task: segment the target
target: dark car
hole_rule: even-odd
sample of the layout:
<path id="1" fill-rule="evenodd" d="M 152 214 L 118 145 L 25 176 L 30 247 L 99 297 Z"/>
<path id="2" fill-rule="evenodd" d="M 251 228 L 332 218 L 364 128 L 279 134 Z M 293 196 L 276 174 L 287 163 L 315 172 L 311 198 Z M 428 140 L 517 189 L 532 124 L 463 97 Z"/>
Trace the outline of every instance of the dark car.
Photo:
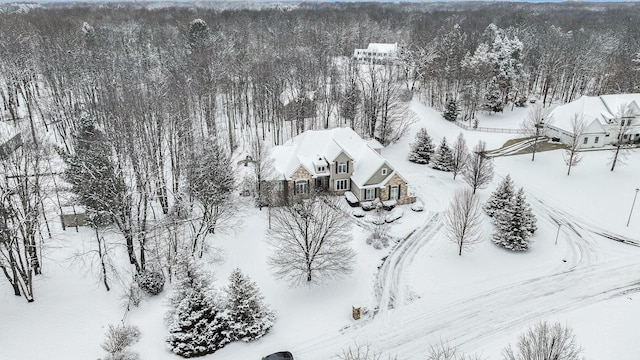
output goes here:
<path id="1" fill-rule="evenodd" d="M 288 351 L 284 351 L 282 352 L 277 352 L 262 358 L 262 360 L 292 360 L 294 359 L 293 355 L 289 352 Z"/>

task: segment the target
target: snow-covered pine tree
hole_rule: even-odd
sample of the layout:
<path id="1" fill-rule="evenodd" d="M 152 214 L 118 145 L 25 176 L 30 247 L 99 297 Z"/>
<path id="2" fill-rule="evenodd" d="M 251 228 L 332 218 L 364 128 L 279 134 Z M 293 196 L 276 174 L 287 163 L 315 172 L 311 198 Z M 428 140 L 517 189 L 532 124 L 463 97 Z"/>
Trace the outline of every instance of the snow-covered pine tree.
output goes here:
<path id="1" fill-rule="evenodd" d="M 483 207 L 485 213 L 491 217 L 495 217 L 498 213 L 508 206 L 514 194 L 514 185 L 510 175 L 507 175 L 502 181 L 492 194 Z"/>
<path id="2" fill-rule="evenodd" d="M 231 341 L 230 320 L 229 311 L 224 309 L 219 298 L 212 288 L 206 276 L 194 261 L 183 261 L 184 272 L 170 301 L 174 308 L 168 312 L 169 330 L 169 335 L 166 340 L 171 351 L 183 357 L 188 358 L 210 354 L 221 348 Z"/>
<path id="3" fill-rule="evenodd" d="M 532 235 L 537 229 L 537 219 L 533 213 L 529 204 L 526 200 L 526 196 L 524 194 L 524 189 L 521 187 L 515 195 L 517 197 L 521 200 L 522 211 L 524 215 L 525 223 L 525 229 Z"/>
<path id="4" fill-rule="evenodd" d="M 102 215 L 106 214 L 109 220 L 113 221 L 114 217 L 126 209 L 129 202 L 123 177 L 117 170 L 111 158 L 111 149 L 108 141 L 102 131 L 96 127 L 95 121 L 86 117 L 81 117 L 78 123 L 78 129 L 73 135 L 74 153 L 67 153 L 62 149 L 58 149 L 67 167 L 64 172 L 64 178 L 72 185 L 71 191 L 78 196 L 78 201 L 83 205 L 97 212 Z"/>
<path id="5" fill-rule="evenodd" d="M 493 240 L 496 244 L 508 249 L 515 251 L 524 251 L 528 249 L 529 245 L 529 238 L 537 229 L 535 216 L 532 213 L 528 204 L 525 199 L 524 191 L 521 187 L 516 194 L 511 199 L 510 203 L 503 211 L 499 212 L 495 220 L 496 230 L 493 235 Z"/>
<path id="6" fill-rule="evenodd" d="M 502 96 L 499 88 L 497 84 L 495 78 L 489 85 L 486 92 L 485 97 L 485 101 L 483 106 L 490 114 L 492 113 L 503 112 L 504 104 L 502 100 Z"/>
<path id="7" fill-rule="evenodd" d="M 433 169 L 444 171 L 453 171 L 453 154 L 452 150 L 447 143 L 446 138 L 447 137 L 443 137 L 442 141 L 437 148 L 433 157 L 432 165 Z"/>
<path id="8" fill-rule="evenodd" d="M 263 302 L 263 297 L 255 282 L 241 272 L 240 269 L 234 269 L 229 278 L 230 286 L 226 289 L 229 311 L 229 315 L 231 319 L 231 326 L 232 340 L 241 340 L 247 342 L 258 339 L 263 336 L 271 329 L 275 317 L 273 312 Z"/>
<path id="9" fill-rule="evenodd" d="M 434 153 L 434 148 L 432 140 L 425 128 L 421 128 L 416 135 L 415 141 L 411 144 L 411 148 L 408 159 L 413 162 L 421 164 L 426 164 L 430 162 L 432 157 Z"/>
<path id="10" fill-rule="evenodd" d="M 451 121 L 455 121 L 457 118 L 459 113 L 458 110 L 456 101 L 454 99 L 450 99 L 447 103 L 444 111 L 442 115 L 446 120 Z"/>

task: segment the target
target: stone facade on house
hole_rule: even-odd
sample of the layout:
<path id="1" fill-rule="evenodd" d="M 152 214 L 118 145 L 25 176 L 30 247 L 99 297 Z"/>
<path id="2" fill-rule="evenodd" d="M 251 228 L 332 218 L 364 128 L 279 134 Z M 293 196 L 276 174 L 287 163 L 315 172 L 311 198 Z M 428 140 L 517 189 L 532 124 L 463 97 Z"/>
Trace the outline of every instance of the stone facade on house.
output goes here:
<path id="1" fill-rule="evenodd" d="M 414 203 L 417 199 L 413 196 L 409 196 L 407 183 L 397 174 L 393 174 L 395 175 L 389 179 L 383 188 L 380 189 L 380 200 L 385 201 L 390 200 L 390 191 L 392 186 L 399 186 L 399 196 L 396 202 L 400 205 Z"/>
<path id="2" fill-rule="evenodd" d="M 296 188 L 296 181 L 302 180 L 306 180 L 307 182 L 306 192 L 309 192 L 313 185 L 312 176 L 304 167 L 300 166 L 291 176 L 291 180 L 287 181 L 288 189 L 288 194 L 293 195 L 297 195 Z"/>
<path id="3" fill-rule="evenodd" d="M 302 192 L 306 194 L 318 191 L 340 194 L 350 191 L 361 201 L 367 201 L 379 198 L 384 201 L 388 200 L 390 192 L 397 196 L 398 204 L 412 203 L 416 198 L 409 196 L 407 181 L 386 161 L 373 141 L 366 141 L 349 128 L 336 128 L 330 130 L 306 131 L 283 144 L 272 149 L 272 157 L 274 161 L 274 180 L 283 182 L 282 194 L 286 202 Z"/>

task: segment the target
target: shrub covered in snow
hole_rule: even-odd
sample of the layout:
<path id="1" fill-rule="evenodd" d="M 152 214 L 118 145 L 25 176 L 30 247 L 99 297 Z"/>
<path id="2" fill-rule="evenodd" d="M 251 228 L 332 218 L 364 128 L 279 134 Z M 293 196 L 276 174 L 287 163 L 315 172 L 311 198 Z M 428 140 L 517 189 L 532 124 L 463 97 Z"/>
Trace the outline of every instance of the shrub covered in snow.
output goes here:
<path id="1" fill-rule="evenodd" d="M 375 212 L 371 217 L 367 220 L 375 225 L 371 234 L 367 239 L 367 244 L 372 245 L 375 249 L 380 249 L 389 245 L 390 240 L 389 231 L 389 227 L 385 220 L 387 213 L 383 208 L 382 203 L 378 202 Z"/>
<path id="2" fill-rule="evenodd" d="M 117 326 L 109 325 L 107 332 L 105 341 L 100 345 L 108 354 L 105 358 L 105 360 L 136 360 L 139 358 L 138 354 L 128 351 L 127 347 L 138 342 L 140 334 L 138 327 L 127 325 L 119 325 Z"/>
<path id="3" fill-rule="evenodd" d="M 368 201 L 364 202 L 361 202 L 360 204 L 361 208 L 365 211 L 370 211 L 376 209 L 376 204 L 373 202 L 375 201 Z"/>
<path id="4" fill-rule="evenodd" d="M 158 295 L 163 289 L 165 281 L 164 275 L 161 271 L 149 270 L 145 270 L 136 276 L 136 280 L 140 288 L 150 295 Z"/>
<path id="5" fill-rule="evenodd" d="M 393 199 L 395 200 L 390 200 L 384 201 L 383 200 L 382 205 L 385 210 L 392 210 L 396 205 L 397 207 L 397 200 Z"/>

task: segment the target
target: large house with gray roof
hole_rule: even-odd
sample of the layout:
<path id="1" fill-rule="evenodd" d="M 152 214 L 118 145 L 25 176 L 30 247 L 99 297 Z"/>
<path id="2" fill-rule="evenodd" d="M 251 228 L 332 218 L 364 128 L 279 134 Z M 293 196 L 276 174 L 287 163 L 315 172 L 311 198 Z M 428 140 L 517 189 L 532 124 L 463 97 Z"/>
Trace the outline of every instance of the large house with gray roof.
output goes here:
<path id="1" fill-rule="evenodd" d="M 597 148 L 621 142 L 626 143 L 640 143 L 640 94 L 618 94 L 620 95 L 583 96 L 572 102 L 556 107 L 550 114 L 551 121 L 545 125 L 545 136 L 555 138 L 566 144 L 570 143 L 575 135 L 571 123 L 575 117 L 584 122 L 585 130 L 580 136 L 580 148 Z"/>
<path id="2" fill-rule="evenodd" d="M 331 130 L 307 131 L 295 137 L 284 144 L 273 148 L 272 153 L 274 172 L 271 180 L 275 182 L 274 190 L 284 198 L 288 199 L 297 195 L 305 195 L 315 191 L 327 191 L 340 194 L 350 191 L 362 202 L 378 199 L 383 201 L 394 200 L 399 204 L 413 203 L 416 199 L 411 194 L 407 181 L 381 154 L 382 145 L 375 140 L 364 140 L 350 128 L 336 128 Z"/>

